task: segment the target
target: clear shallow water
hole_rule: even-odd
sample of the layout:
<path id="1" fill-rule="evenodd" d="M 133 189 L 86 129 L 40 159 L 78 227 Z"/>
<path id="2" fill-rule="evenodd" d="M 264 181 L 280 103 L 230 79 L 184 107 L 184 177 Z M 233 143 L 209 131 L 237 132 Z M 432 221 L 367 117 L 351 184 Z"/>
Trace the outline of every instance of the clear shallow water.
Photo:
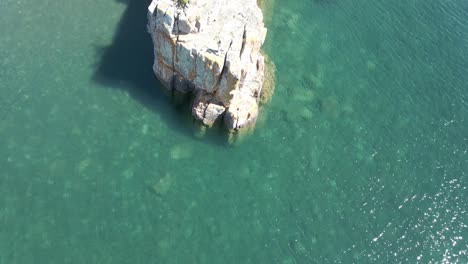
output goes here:
<path id="1" fill-rule="evenodd" d="M 184 105 L 174 105 L 158 89 L 151 72 L 151 42 L 145 31 L 147 1 L 4 1 L 0 2 L 0 91 L 0 263 L 381 263 L 468 263 L 467 239 L 468 103 L 468 6 L 465 1 L 311 1 L 276 1 L 272 7 L 273 19 L 268 19 L 269 35 L 264 48 L 277 67 L 277 88 L 272 102 L 265 108 L 255 134 L 236 147 L 229 147 L 216 131 L 202 140 L 194 136 L 191 122 Z"/>

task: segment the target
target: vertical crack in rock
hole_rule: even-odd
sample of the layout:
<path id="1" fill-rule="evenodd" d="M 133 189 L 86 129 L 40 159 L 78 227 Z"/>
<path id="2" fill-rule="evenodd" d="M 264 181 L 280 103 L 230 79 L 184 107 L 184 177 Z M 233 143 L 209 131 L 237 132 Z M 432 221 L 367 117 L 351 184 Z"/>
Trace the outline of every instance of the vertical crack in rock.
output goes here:
<path id="1" fill-rule="evenodd" d="M 201 25 L 199 19 L 197 19 L 195 25 L 195 26 L 197 29 L 197 34 L 198 32 L 199 34 Z"/>
<path id="2" fill-rule="evenodd" d="M 219 85 L 223 76 L 226 72 L 229 66 L 228 64 L 227 66 L 228 59 L 228 55 L 231 49 L 233 42 L 233 40 L 232 39 L 227 50 L 225 54 L 223 64 L 221 69 L 221 73 L 219 75 L 216 86 L 219 87 Z"/>
<path id="3" fill-rule="evenodd" d="M 239 119 L 237 118 L 236 118 L 234 122 L 234 130 L 238 130 L 239 127 L 238 126 Z M 239 108 L 237 108 L 236 111 L 236 117 L 240 117 L 239 116 Z"/>
<path id="4" fill-rule="evenodd" d="M 179 31 L 179 20 L 180 12 L 177 12 L 174 18 L 174 23 L 172 31 L 172 35 L 173 34 L 177 35 Z"/>
<path id="5" fill-rule="evenodd" d="M 241 58 L 243 54 L 245 48 L 246 42 L 246 25 L 244 25 L 244 28 L 242 38 L 242 42 L 241 49 L 239 54 L 239 58 Z"/>
<path id="6" fill-rule="evenodd" d="M 204 108 L 203 115 L 203 120 L 205 120 L 207 116 L 207 113 L 208 107 L 210 104 L 211 103 L 212 103 L 211 99 L 208 99 L 206 103 L 207 103 L 206 107 Z"/>
<path id="7" fill-rule="evenodd" d="M 198 64 L 194 63 L 193 72 L 193 77 L 192 75 L 191 77 L 192 73 L 189 73 L 188 79 L 190 80 L 194 80 L 196 78 L 197 70 L 197 65 Z M 192 54 L 195 62 L 196 61 L 198 60 L 198 52 L 197 54 L 196 50 L 192 49 L 190 52 L 191 56 Z"/>
<path id="8" fill-rule="evenodd" d="M 239 87 L 243 87 L 247 76 L 247 72 L 246 72 L 243 70 L 241 70 L 240 78 L 239 83 Z"/>

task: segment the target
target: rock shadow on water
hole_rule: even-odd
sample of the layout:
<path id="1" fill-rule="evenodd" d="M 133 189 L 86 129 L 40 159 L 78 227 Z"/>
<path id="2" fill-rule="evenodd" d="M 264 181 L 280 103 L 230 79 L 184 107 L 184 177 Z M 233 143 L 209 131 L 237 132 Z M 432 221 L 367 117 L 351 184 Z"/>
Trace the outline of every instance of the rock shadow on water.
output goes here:
<path id="1" fill-rule="evenodd" d="M 152 0 L 115 0 L 127 5 L 126 9 L 120 20 L 111 45 L 104 47 L 97 47 L 97 55 L 99 58 L 93 78 L 94 81 L 107 87 L 126 90 L 131 97 L 158 114 L 167 122 L 172 129 L 191 137 L 196 129 L 191 113 L 191 105 L 189 101 L 171 100 L 171 96 L 166 93 L 164 87 L 156 78 L 152 70 L 153 62 L 153 45 L 150 36 L 147 32 L 146 26 L 147 22 L 147 8 Z M 224 143 L 222 129 L 212 129 L 210 135 L 204 138 L 211 143 L 219 144 Z"/>

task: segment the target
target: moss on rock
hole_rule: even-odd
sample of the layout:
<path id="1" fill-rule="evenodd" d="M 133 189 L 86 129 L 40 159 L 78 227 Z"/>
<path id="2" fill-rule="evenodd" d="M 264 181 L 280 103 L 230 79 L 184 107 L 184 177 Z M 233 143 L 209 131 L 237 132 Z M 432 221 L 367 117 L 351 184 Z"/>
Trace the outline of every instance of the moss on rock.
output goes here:
<path id="1" fill-rule="evenodd" d="M 265 63 L 264 80 L 262 90 L 260 96 L 260 104 L 265 104 L 271 101 L 272 98 L 274 93 L 276 80 L 275 72 L 276 70 L 275 64 L 269 59 L 267 55 L 262 52 L 262 54 L 265 58 Z"/>

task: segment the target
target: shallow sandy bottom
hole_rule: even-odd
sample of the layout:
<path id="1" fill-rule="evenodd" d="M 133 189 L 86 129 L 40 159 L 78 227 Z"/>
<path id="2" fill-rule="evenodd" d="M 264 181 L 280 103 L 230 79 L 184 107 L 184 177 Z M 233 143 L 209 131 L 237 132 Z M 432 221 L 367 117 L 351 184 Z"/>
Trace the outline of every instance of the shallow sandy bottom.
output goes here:
<path id="1" fill-rule="evenodd" d="M 467 262 L 466 224 L 468 159 L 467 48 L 468 17 L 464 1 L 407 0 L 385 1 L 344 0 L 328 1 L 275 1 L 272 20 L 266 20 L 270 32 L 264 50 L 276 64 L 277 84 L 274 98 L 262 111 L 258 126 L 252 135 L 236 146 L 229 146 L 220 129 L 210 130 L 204 138 L 197 137 L 186 104 L 170 102 L 152 76 L 151 40 L 145 31 L 146 1 L 30 1 L 4 0 L 0 5 L 0 92 L 0 263 L 391 263 Z"/>

